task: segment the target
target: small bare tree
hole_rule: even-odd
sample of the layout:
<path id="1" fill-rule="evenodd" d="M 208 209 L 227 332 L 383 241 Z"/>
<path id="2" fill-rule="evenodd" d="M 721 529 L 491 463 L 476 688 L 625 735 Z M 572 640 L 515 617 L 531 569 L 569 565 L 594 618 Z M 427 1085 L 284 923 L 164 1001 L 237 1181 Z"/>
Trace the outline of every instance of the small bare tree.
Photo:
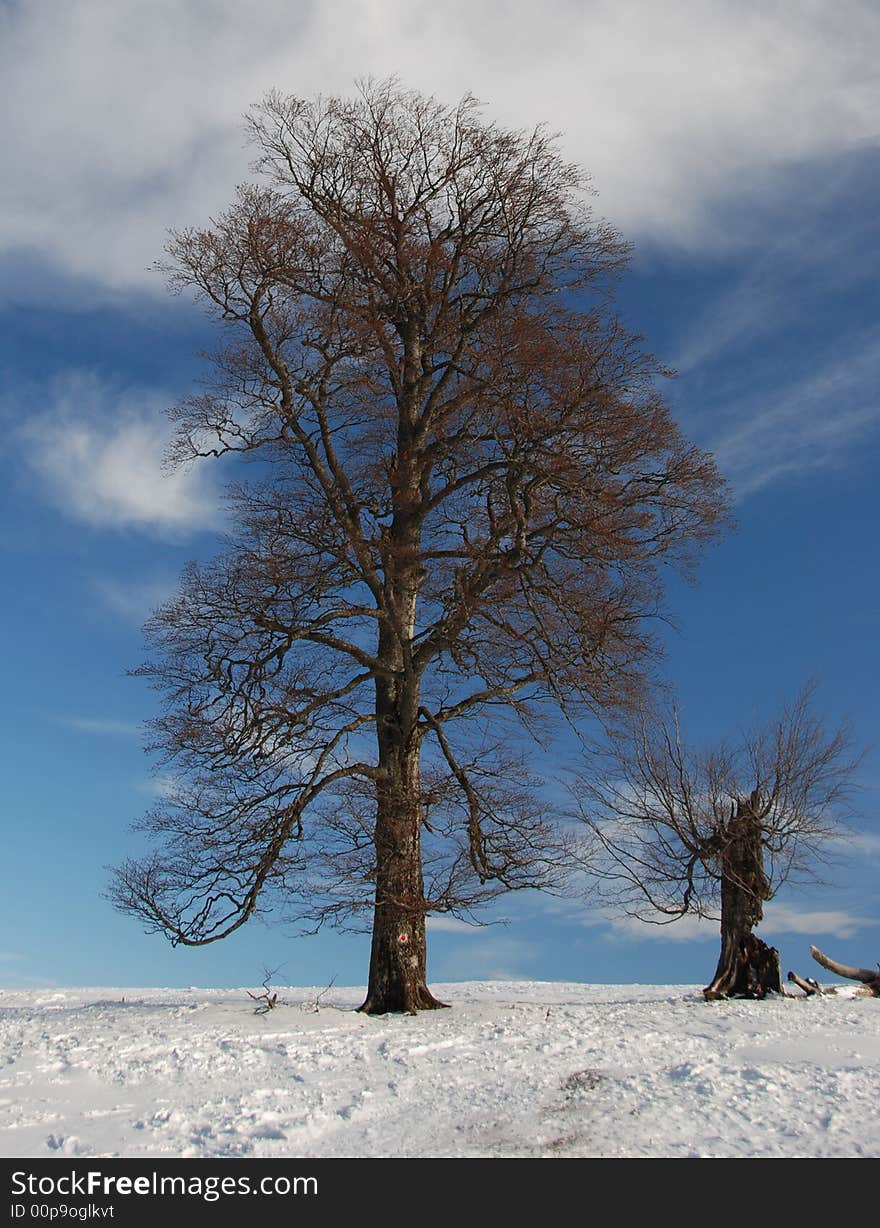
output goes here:
<path id="1" fill-rule="evenodd" d="M 583 861 L 605 899 L 626 914 L 657 925 L 672 922 L 687 914 L 721 919 L 721 951 L 715 974 L 704 992 L 706 998 L 762 997 L 768 992 L 782 992 L 778 952 L 752 933 L 763 917 L 763 906 L 786 880 L 816 878 L 817 865 L 827 858 L 829 841 L 844 833 L 843 818 L 857 762 L 846 726 L 830 732 L 812 710 L 813 687 L 808 685 L 774 723 L 744 734 L 737 743 L 697 752 L 684 743 L 676 713 L 642 716 L 614 738 L 601 766 L 577 781 L 578 813 L 590 832 Z"/>
<path id="2" fill-rule="evenodd" d="M 267 1013 L 278 1005 L 278 991 L 271 988 L 271 983 L 281 968 L 270 969 L 264 967 L 264 976 L 262 981 L 263 993 L 255 994 L 250 991 L 246 991 L 251 999 L 260 1003 L 253 1013 L 257 1014 Z"/>
<path id="3" fill-rule="evenodd" d="M 145 822 L 161 848 L 120 868 L 112 892 L 117 905 L 175 942 L 197 945 L 221 940 L 275 900 L 315 925 L 371 915 L 373 940 L 365 1012 L 410 1011 L 438 1006 L 426 983 L 425 914 L 470 909 L 504 889 L 545 884 L 553 866 L 553 816 L 536 777 L 511 749 L 511 727 L 532 729 L 552 709 L 573 718 L 632 703 L 653 648 L 643 620 L 657 611 L 660 562 L 685 558 L 715 533 L 726 515 L 725 489 L 711 458 L 684 440 L 654 386 L 660 368 L 614 314 L 608 293 L 628 250 L 613 229 L 590 216 L 581 173 L 563 160 L 546 132 L 517 133 L 483 122 L 473 98 L 450 108 L 387 82 L 365 85 L 355 100 L 269 97 L 251 119 L 264 182 L 241 189 L 235 205 L 207 229 L 180 231 L 169 248 L 172 285 L 199 294 L 225 334 L 211 381 L 176 407 L 178 460 L 246 452 L 255 480 L 232 491 L 235 531 L 227 553 L 210 565 L 188 568 L 178 597 L 158 611 L 147 628 L 156 656 L 143 670 L 165 698 L 154 741 L 178 775 L 177 792 Z"/>

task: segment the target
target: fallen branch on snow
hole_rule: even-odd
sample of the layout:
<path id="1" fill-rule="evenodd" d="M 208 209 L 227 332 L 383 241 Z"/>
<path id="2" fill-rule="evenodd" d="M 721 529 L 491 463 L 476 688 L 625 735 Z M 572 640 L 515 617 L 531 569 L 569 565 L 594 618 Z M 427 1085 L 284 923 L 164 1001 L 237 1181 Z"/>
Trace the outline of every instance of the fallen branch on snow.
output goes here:
<path id="1" fill-rule="evenodd" d="M 864 988 L 856 992 L 869 996 L 880 997 L 880 964 L 877 971 L 840 964 L 824 954 L 817 948 L 811 945 L 810 952 L 814 960 L 829 971 L 839 976 L 860 982 Z M 788 980 L 794 983 L 809 996 L 817 994 L 834 994 L 834 989 L 822 989 L 813 978 L 801 978 L 793 972 L 788 972 Z"/>

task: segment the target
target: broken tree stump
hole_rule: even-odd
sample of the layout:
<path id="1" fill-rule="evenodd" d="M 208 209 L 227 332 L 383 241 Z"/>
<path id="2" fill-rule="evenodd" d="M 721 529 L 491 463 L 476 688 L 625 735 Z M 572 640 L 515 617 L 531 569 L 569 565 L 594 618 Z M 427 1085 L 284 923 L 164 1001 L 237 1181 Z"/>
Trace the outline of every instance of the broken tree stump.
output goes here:
<path id="1" fill-rule="evenodd" d="M 743 938 L 722 934 L 722 952 L 713 982 L 702 991 L 706 1001 L 721 1000 L 731 997 L 762 999 L 769 993 L 782 994 L 779 952 L 749 932 Z"/>

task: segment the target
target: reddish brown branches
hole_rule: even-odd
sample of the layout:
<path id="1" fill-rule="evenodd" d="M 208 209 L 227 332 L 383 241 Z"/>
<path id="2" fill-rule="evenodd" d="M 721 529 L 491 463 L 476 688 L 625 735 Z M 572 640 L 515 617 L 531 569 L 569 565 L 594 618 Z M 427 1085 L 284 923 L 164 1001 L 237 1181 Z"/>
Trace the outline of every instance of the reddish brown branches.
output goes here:
<path id="1" fill-rule="evenodd" d="M 148 822 L 166 845 L 160 860 L 123 869 L 116 902 L 182 942 L 210 942 L 240 924 L 277 889 L 320 920 L 374 908 L 370 1009 L 414 1009 L 424 1001 L 424 901 L 438 908 L 470 907 L 487 891 L 546 880 L 548 820 L 533 781 L 495 788 L 489 752 L 476 757 L 475 723 L 505 712 L 526 723 L 553 707 L 569 715 L 624 706 L 636 696 L 653 647 L 642 620 L 658 611 L 659 563 L 687 558 L 724 523 L 725 492 L 712 460 L 684 440 L 653 385 L 660 368 L 613 314 L 608 294 L 628 248 L 587 206 L 580 172 L 563 161 L 547 132 L 513 133 L 484 122 L 470 97 L 451 109 L 387 82 L 365 85 L 355 100 L 269 97 L 250 119 L 265 183 L 242 189 L 234 205 L 208 229 L 179 231 L 168 248 L 171 283 L 202 296 L 224 335 L 209 382 L 175 409 L 178 458 L 244 451 L 261 461 L 260 480 L 232 493 L 238 533 L 226 556 L 186 574 L 180 595 L 152 620 L 155 661 L 144 668 L 168 701 L 155 738 L 185 783 Z M 324 874 L 329 858 L 346 870 L 348 885 Z M 314 895 L 313 863 L 330 886 Z M 426 896 L 426 866 L 438 888 Z"/>

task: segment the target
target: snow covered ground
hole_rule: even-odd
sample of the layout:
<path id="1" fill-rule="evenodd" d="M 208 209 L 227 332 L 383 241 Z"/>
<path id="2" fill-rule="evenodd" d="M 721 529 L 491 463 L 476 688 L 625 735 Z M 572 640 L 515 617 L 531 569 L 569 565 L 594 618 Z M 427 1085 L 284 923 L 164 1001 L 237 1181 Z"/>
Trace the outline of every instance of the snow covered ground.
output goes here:
<path id="1" fill-rule="evenodd" d="M 880 1156 L 880 1000 L 854 997 L 845 985 L 836 997 L 705 1004 L 696 987 L 490 982 L 432 986 L 453 1010 L 371 1019 L 355 1012 L 362 991 L 332 988 L 314 1009 L 318 990 L 282 989 L 277 1008 L 260 1016 L 244 990 L 33 990 L 0 992 L 0 1155 L 7 1157 L 379 1157 L 392 1156 L 769 1157 Z"/>

